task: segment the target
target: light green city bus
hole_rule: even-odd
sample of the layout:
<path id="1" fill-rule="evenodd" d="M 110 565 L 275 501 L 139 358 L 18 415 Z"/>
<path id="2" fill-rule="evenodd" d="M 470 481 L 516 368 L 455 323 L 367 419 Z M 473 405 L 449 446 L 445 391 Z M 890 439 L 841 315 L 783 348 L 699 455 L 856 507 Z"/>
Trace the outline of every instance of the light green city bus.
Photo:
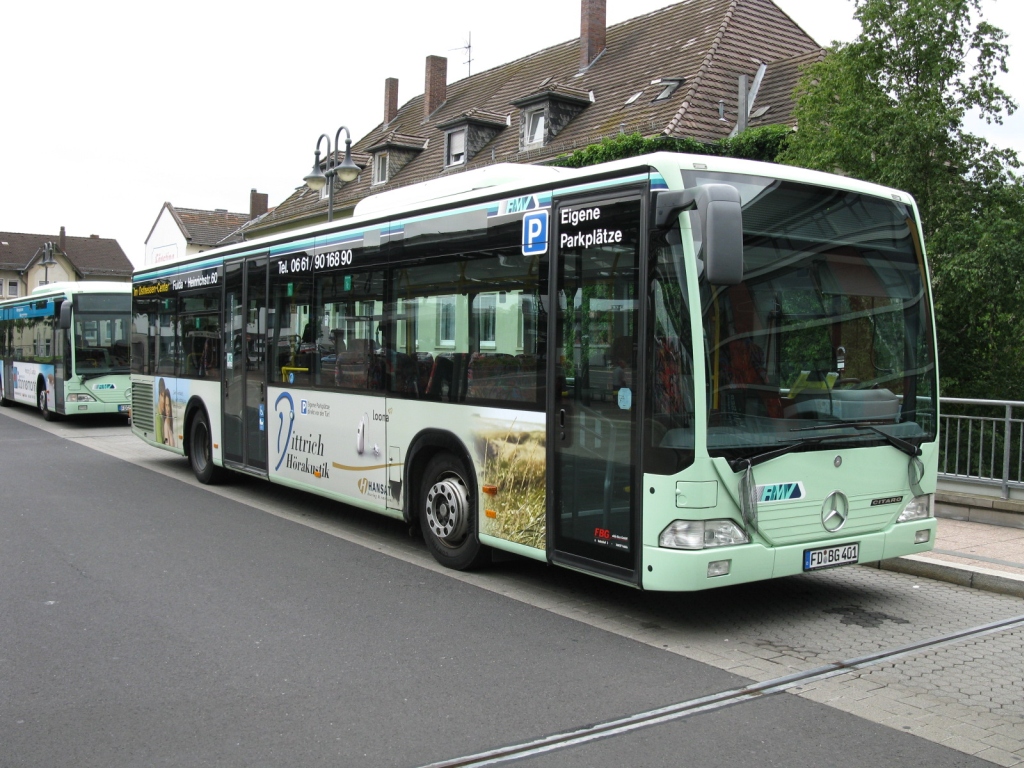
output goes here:
<path id="1" fill-rule="evenodd" d="M 141 439 L 188 458 L 199 481 L 212 482 L 228 470 L 286 485 L 406 521 L 419 528 L 433 557 L 454 569 L 476 568 L 500 550 L 649 590 L 688 591 L 774 578 L 921 552 L 934 547 L 938 412 L 936 345 L 929 281 L 916 204 L 906 193 L 842 177 L 752 161 L 661 153 L 581 169 L 498 165 L 379 194 L 359 202 L 351 218 L 226 247 L 137 272 L 133 286 L 133 430 Z"/>
<path id="2" fill-rule="evenodd" d="M 29 296 L 8 299 L 0 302 L 0 404 L 6 406 L 18 403 L 36 407 L 48 421 L 63 416 L 121 413 L 128 417 L 130 400 L 129 325 L 131 314 L 131 286 L 128 282 L 84 281 L 51 283 L 37 287 Z"/>

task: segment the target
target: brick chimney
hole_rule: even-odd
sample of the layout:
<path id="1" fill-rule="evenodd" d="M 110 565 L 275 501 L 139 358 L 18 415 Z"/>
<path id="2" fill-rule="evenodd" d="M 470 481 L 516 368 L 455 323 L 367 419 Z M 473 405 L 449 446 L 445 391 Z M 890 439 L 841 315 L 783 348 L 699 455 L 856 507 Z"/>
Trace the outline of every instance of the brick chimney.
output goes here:
<path id="1" fill-rule="evenodd" d="M 427 56 L 426 61 L 425 85 L 424 118 L 428 118 L 435 110 L 443 104 L 446 98 L 447 58 L 438 56 Z"/>
<path id="2" fill-rule="evenodd" d="M 268 193 L 258 193 L 254 187 L 250 193 L 250 220 L 254 219 L 268 212 Z"/>
<path id="3" fill-rule="evenodd" d="M 588 68 L 606 47 L 606 0 L 581 0 L 580 70 L 582 71 Z"/>
<path id="4" fill-rule="evenodd" d="M 392 122 L 397 115 L 398 109 L 398 78 L 386 78 L 385 83 L 384 125 L 386 126 Z"/>
<path id="5" fill-rule="evenodd" d="M 61 226 L 59 234 L 58 248 L 61 253 L 66 253 L 66 238 L 65 227 Z"/>

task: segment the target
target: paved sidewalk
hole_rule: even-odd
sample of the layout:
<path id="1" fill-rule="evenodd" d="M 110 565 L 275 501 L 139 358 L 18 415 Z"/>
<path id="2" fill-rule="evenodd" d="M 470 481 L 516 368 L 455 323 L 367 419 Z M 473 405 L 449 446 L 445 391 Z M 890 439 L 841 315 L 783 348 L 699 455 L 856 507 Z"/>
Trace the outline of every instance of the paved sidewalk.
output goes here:
<path id="1" fill-rule="evenodd" d="M 1021 527 L 980 523 L 939 517 L 934 550 L 920 555 L 913 555 L 884 561 L 879 565 L 882 569 L 903 572 L 1000 593 L 1024 597 L 1024 516 L 1021 516 Z"/>

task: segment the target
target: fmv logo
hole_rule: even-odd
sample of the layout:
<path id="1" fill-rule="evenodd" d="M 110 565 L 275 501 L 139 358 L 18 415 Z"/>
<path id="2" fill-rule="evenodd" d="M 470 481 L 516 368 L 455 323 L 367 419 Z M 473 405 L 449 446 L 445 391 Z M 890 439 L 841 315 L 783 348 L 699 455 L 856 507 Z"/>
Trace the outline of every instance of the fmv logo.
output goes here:
<path id="1" fill-rule="evenodd" d="M 778 483 L 769 485 L 757 486 L 757 497 L 758 503 L 766 503 L 797 500 L 805 498 L 805 491 L 801 482 L 790 482 L 788 483 Z"/>

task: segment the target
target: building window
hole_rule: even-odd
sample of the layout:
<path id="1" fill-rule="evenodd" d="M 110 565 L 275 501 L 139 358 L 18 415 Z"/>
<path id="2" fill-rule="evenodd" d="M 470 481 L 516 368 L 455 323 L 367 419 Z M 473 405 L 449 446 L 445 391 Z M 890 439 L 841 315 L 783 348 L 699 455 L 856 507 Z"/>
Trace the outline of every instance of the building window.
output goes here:
<path id="1" fill-rule="evenodd" d="M 17 281 L 9 281 L 8 286 L 8 297 L 17 297 L 19 294 L 19 285 Z"/>
<path id="2" fill-rule="evenodd" d="M 496 294 L 488 293 L 477 296 L 477 306 L 478 330 L 481 349 L 494 349 L 496 345 Z"/>
<path id="3" fill-rule="evenodd" d="M 388 154 L 385 152 L 381 152 L 374 155 L 373 168 L 373 173 L 372 184 L 381 184 L 388 181 Z"/>
<path id="4" fill-rule="evenodd" d="M 438 347 L 449 346 L 455 347 L 456 323 L 455 295 L 437 296 L 437 343 Z"/>
<path id="5" fill-rule="evenodd" d="M 464 128 L 458 130 L 450 131 L 446 136 L 446 167 L 463 164 L 466 162 L 466 131 Z"/>
<path id="6" fill-rule="evenodd" d="M 528 113 L 525 115 L 526 123 L 525 146 L 543 145 L 545 136 L 545 112 L 542 108 Z"/>

